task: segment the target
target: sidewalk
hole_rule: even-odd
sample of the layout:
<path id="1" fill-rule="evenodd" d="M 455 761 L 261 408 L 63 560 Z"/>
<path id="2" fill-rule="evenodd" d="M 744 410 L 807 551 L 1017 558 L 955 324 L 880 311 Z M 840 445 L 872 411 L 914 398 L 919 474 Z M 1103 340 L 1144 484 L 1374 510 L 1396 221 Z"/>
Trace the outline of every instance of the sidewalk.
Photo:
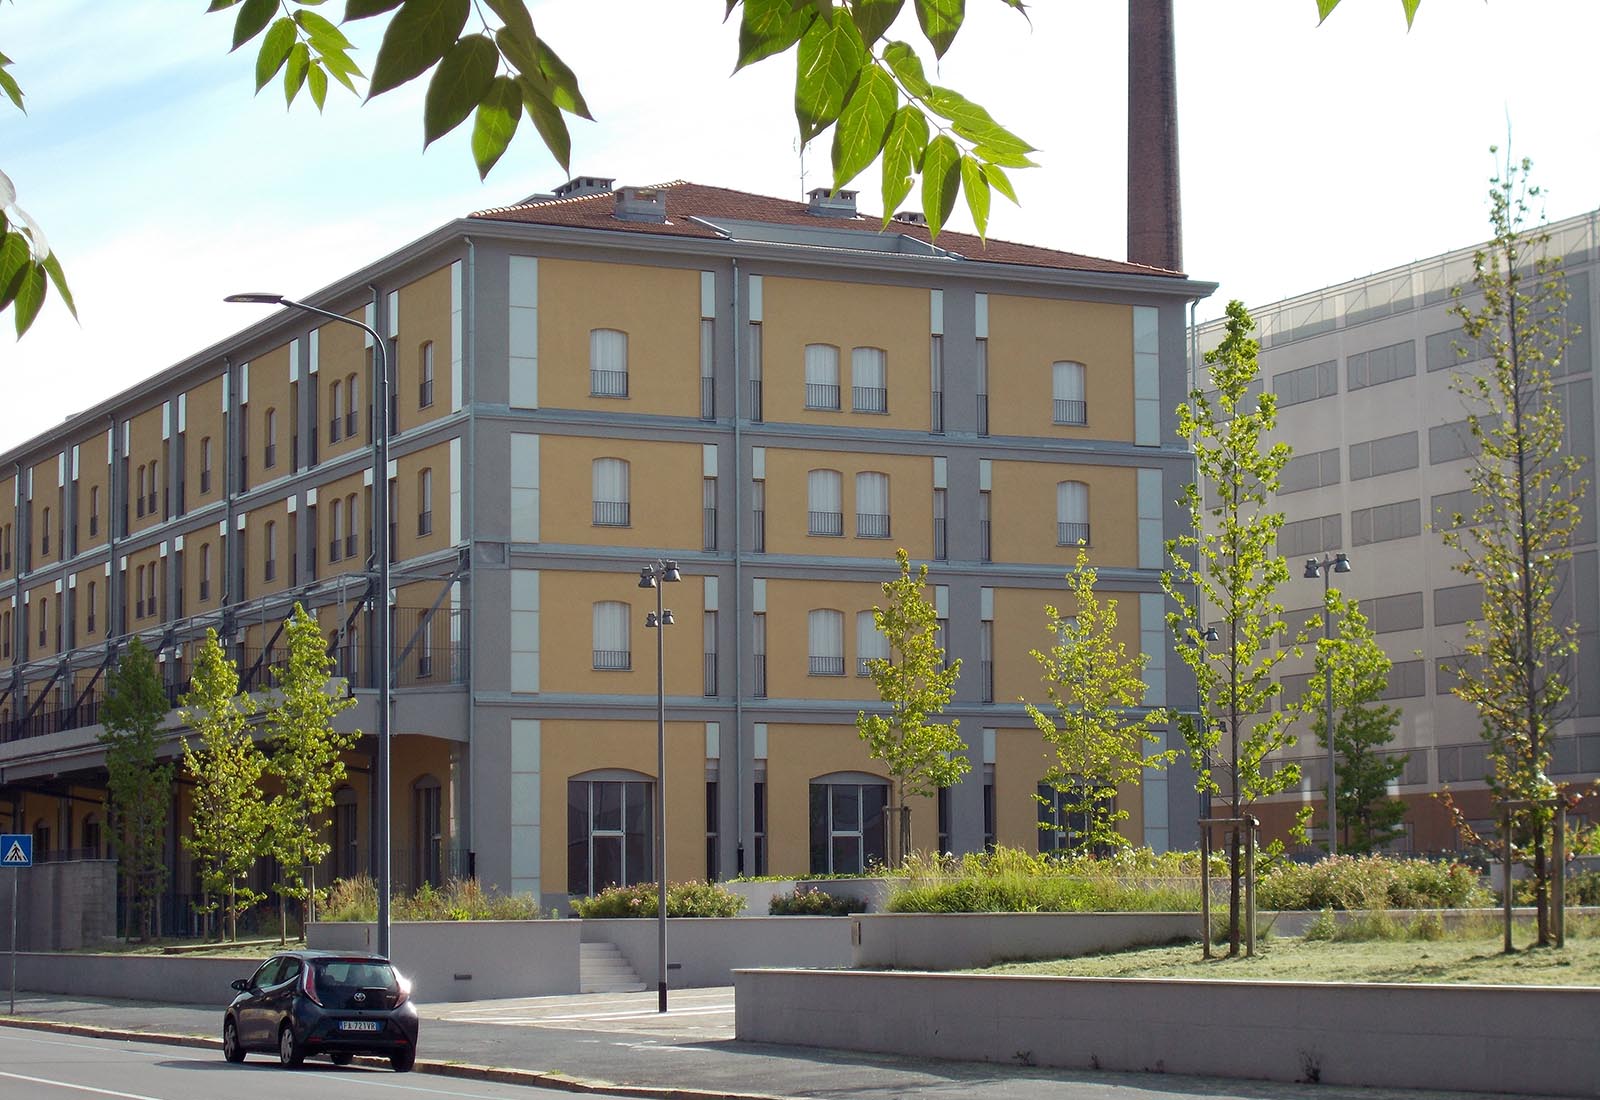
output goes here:
<path id="1" fill-rule="evenodd" d="M 1436 1100 L 1467 1095 L 1187 1078 L 1172 1075 L 1092 1073 L 961 1062 L 924 1062 L 901 1058 L 739 1042 L 733 1039 L 733 988 L 673 991 L 665 1018 L 656 1013 L 656 992 L 584 995 L 424 1005 L 417 1071 L 514 1081 L 606 1095 L 650 1096 L 671 1100 L 722 1100 L 733 1097 L 883 1100 L 912 1096 L 990 1100 L 1105 1100 L 1136 1095 L 1142 1100 L 1221 1100 L 1234 1097 L 1297 1100 Z M 216 1047 L 222 1007 L 160 1005 L 18 993 L 16 1022 L 120 1037 L 157 1037 Z M 12 1021 L 0 1012 L 0 1026 Z"/>

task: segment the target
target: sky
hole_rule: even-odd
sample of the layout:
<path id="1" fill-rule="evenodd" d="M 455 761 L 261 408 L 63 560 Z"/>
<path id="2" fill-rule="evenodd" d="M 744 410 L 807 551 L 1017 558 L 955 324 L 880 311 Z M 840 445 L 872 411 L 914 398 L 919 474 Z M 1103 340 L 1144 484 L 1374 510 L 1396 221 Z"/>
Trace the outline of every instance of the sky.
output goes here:
<path id="1" fill-rule="evenodd" d="M 262 319 L 264 308 L 222 304 L 224 294 L 259 289 L 303 297 L 459 216 L 553 189 L 566 175 L 528 131 L 481 184 L 467 148 L 470 123 L 422 151 L 422 80 L 363 104 L 335 85 L 320 117 L 305 94 L 287 111 L 278 83 L 252 95 L 255 44 L 230 55 L 232 14 L 205 14 L 201 0 L 0 0 L 0 47 L 27 96 L 25 116 L 0 103 L 0 164 L 61 260 L 79 306 L 76 322 L 54 299 L 20 343 L 0 329 L 0 451 Z M 1219 315 L 1230 297 L 1255 306 L 1471 244 L 1485 237 L 1492 144 L 1531 158 L 1552 220 L 1600 207 L 1600 116 L 1592 112 L 1591 44 L 1600 38 L 1600 2 L 1586 0 L 1425 0 L 1409 33 L 1398 0 L 1348 0 L 1319 28 L 1314 0 L 1175 0 L 1185 269 L 1220 288 L 1198 308 L 1201 320 Z M 826 135 L 801 157 L 792 110 L 793 54 L 732 74 L 738 28 L 721 22 L 722 0 L 531 0 L 537 30 L 577 72 L 596 122 L 573 122 L 572 174 L 614 177 L 620 186 L 681 179 L 794 198 L 828 180 Z M 1032 0 L 1026 20 L 999 0 L 967 0 L 967 23 L 933 78 L 964 93 L 1037 148 L 1038 168 L 1012 173 L 1021 206 L 996 198 L 990 236 L 1119 259 L 1125 256 L 1126 1 Z M 365 69 L 376 52 L 378 20 L 348 28 Z M 875 167 L 857 181 L 863 211 L 881 210 Z M 892 34 L 920 41 L 909 4 Z"/>

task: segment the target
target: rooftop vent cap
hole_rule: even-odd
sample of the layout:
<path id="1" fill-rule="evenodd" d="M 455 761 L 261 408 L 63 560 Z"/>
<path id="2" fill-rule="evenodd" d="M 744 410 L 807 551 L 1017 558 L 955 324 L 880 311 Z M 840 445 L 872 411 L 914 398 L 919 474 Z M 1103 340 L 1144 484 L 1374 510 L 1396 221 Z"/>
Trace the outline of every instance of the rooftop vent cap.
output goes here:
<path id="1" fill-rule="evenodd" d="M 591 176 L 582 176 L 573 178 L 554 189 L 554 196 L 559 199 L 581 197 L 595 194 L 610 193 L 614 188 L 615 178 Z"/>
<path id="2" fill-rule="evenodd" d="M 907 209 L 897 212 L 892 217 L 893 222 L 918 226 L 927 226 L 926 216 L 921 212 Z"/>
<path id="3" fill-rule="evenodd" d="M 826 188 L 815 188 L 808 193 L 808 213 L 814 216 L 853 218 L 857 216 L 856 200 L 858 192 L 851 190 L 840 190 L 833 194 Z"/>
<path id="4" fill-rule="evenodd" d="M 615 218 L 626 221 L 664 223 L 667 219 L 665 192 L 652 188 L 624 187 L 615 192 Z"/>

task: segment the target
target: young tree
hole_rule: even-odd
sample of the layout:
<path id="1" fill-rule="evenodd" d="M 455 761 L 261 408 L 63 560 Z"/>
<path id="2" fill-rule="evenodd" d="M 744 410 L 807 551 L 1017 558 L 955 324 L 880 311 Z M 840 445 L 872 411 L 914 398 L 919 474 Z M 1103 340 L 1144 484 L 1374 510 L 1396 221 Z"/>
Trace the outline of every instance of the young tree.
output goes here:
<path id="1" fill-rule="evenodd" d="M 1563 312 L 1568 294 L 1559 259 L 1545 255 L 1546 234 L 1524 232 L 1530 206 L 1541 192 L 1526 181 L 1531 162 L 1508 159 L 1490 185 L 1492 240 L 1475 254 L 1473 280 L 1483 304 L 1457 304 L 1466 340 L 1488 363 L 1452 381 L 1471 411 L 1466 423 L 1479 452 L 1468 476 L 1475 501 L 1471 515 L 1455 515 L 1440 537 L 1462 556 L 1454 567 L 1483 587 L 1482 615 L 1470 624 L 1455 693 L 1477 709 L 1489 749 L 1491 790 L 1499 802 L 1552 799 L 1556 792 L 1547 775 L 1556 723 L 1563 716 L 1569 692 L 1567 665 L 1577 646 L 1576 623 L 1556 621 L 1554 602 L 1571 555 L 1570 545 L 1586 486 L 1579 477 L 1580 460 L 1565 449 L 1561 399 L 1553 378 L 1569 338 Z M 1516 810 L 1512 840 L 1525 852 L 1531 849 L 1540 946 L 1550 943 L 1548 848 L 1554 810 L 1538 805 Z"/>
<path id="2" fill-rule="evenodd" d="M 1057 756 L 1044 780 L 1062 794 L 1062 813 L 1085 822 L 1083 840 L 1086 847 L 1121 847 L 1130 843 L 1115 828 L 1129 813 L 1116 807 L 1115 798 L 1121 786 L 1140 783 L 1146 768 L 1165 768 L 1177 753 L 1169 751 L 1146 754 L 1146 745 L 1161 743 L 1156 727 L 1168 718 L 1163 709 L 1139 711 L 1147 689 L 1142 674 L 1150 658 L 1144 653 L 1129 654 L 1125 643 L 1116 639 L 1118 600 L 1101 601 L 1096 591 L 1098 571 L 1089 564 L 1088 550 L 1080 545 L 1074 568 L 1065 576 L 1076 613 L 1063 615 L 1055 606 L 1045 605 L 1047 628 L 1058 641 L 1047 651 L 1029 651 L 1039 665 L 1054 716 L 1025 700 L 1026 710 Z"/>
<path id="3" fill-rule="evenodd" d="M 1258 376 L 1258 343 L 1249 335 L 1255 326 L 1243 304 L 1234 300 L 1228 305 L 1225 339 L 1205 356 L 1215 394 L 1194 390 L 1190 404 L 1179 408 L 1179 432 L 1195 451 L 1200 482 L 1187 486 L 1181 501 L 1189 512 L 1191 531 L 1167 542 L 1171 565 L 1162 575 L 1163 588 L 1177 608 L 1167 616 L 1179 657 L 1195 672 L 1201 706 L 1200 716 L 1178 715 L 1201 793 L 1227 794 L 1230 816 L 1238 819 L 1253 802 L 1298 784 L 1300 770 L 1292 761 L 1270 773 L 1262 766 L 1268 755 L 1295 744 L 1287 713 L 1273 709 L 1272 700 L 1282 690 L 1272 675 L 1279 662 L 1300 647 L 1275 647 L 1273 637 L 1285 628 L 1276 590 L 1287 580 L 1287 565 L 1274 546 L 1284 516 L 1269 505 L 1291 451 L 1286 443 L 1264 444 L 1276 421 L 1276 397 L 1270 390 L 1250 395 Z M 1240 933 L 1241 873 L 1238 827 L 1230 833 L 1230 956 L 1238 953 Z M 1213 753 L 1223 747 L 1227 790 L 1215 778 Z M 1211 617 L 1220 635 L 1215 649 L 1208 643 L 1203 616 Z M 1207 493 L 1215 493 L 1216 504 L 1206 504 Z"/>
<path id="4" fill-rule="evenodd" d="M 1334 626 L 1332 639 L 1317 639 L 1315 668 L 1298 706 L 1324 750 L 1328 747 L 1326 685 L 1330 667 L 1332 672 L 1334 712 L 1334 748 L 1338 761 L 1335 796 L 1340 850 L 1347 853 L 1368 853 L 1393 837 L 1406 812 L 1405 803 L 1388 794 L 1388 786 L 1402 775 L 1408 756 L 1383 753 L 1382 748 L 1390 743 L 1401 711 L 1382 702 L 1392 662 L 1378 643 L 1356 600 L 1344 596 L 1338 589 L 1329 589 L 1327 608 Z"/>
<path id="5" fill-rule="evenodd" d="M 924 563 L 913 576 L 907 552 L 901 548 L 896 554 L 900 577 L 882 584 L 888 606 L 873 608 L 875 626 L 888 642 L 891 657 L 868 659 L 868 672 L 889 713 L 885 715 L 859 712 L 855 724 L 871 758 L 882 761 L 890 773 L 894 804 L 890 810 L 898 819 L 898 852 L 890 854 L 893 862 L 903 861 L 910 849 L 909 795 L 928 796 L 959 781 L 970 768 L 965 745 L 958 735 L 959 720 L 944 723 L 934 722 L 953 695 L 961 664 L 959 659 L 948 665 L 937 639 L 937 608 L 923 595 L 928 569 Z"/>
<path id="6" fill-rule="evenodd" d="M 143 940 L 155 936 L 155 904 L 165 884 L 167 871 L 163 855 L 166 824 L 173 796 L 173 764 L 160 762 L 158 728 L 170 707 L 151 651 L 135 636 L 108 677 L 105 701 L 101 709 L 110 805 L 119 825 L 111 834 L 120 859 L 127 906 L 126 938 L 133 939 L 136 925 Z"/>
<path id="7" fill-rule="evenodd" d="M 195 781 L 191 817 L 192 835 L 182 839 L 198 865 L 204 900 L 200 911 L 220 913 L 218 935 L 237 940 L 237 916 L 261 900 L 261 895 L 249 888 L 245 880 L 265 850 L 266 805 L 260 783 L 267 761 L 249 732 L 248 721 L 257 708 L 250 696 L 239 691 L 238 670 L 220 645 L 215 629 L 208 629 L 196 655 L 190 690 L 181 700 L 180 718 L 200 740 L 198 750 L 183 740 L 184 766 Z"/>
<path id="8" fill-rule="evenodd" d="M 335 789 L 347 774 L 342 757 L 354 744 L 360 732 L 342 733 L 333 729 L 333 719 L 356 701 L 329 690 L 333 667 L 318 623 L 297 602 L 285 630 L 288 654 L 287 668 L 274 670 L 278 697 L 266 712 L 268 772 L 279 779 L 282 789 L 269 804 L 269 844 L 280 865 L 279 881 L 274 887 L 280 898 L 280 943 L 287 938 L 286 898 L 301 898 L 310 920 L 315 865 L 325 859 L 331 847 L 321 836 L 328 823 Z M 308 886 L 307 871 L 314 875 Z"/>

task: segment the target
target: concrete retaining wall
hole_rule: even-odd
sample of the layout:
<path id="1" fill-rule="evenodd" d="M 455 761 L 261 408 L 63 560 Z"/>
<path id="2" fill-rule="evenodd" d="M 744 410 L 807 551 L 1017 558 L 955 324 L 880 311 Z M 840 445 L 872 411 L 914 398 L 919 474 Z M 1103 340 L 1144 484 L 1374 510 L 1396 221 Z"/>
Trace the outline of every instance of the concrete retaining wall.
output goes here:
<path id="1" fill-rule="evenodd" d="M 746 903 L 746 907 L 740 915 L 746 917 L 767 916 L 770 903 L 774 895 L 785 895 L 793 893 L 797 885 L 796 880 L 775 880 L 755 882 L 727 882 L 722 884 L 728 891 L 742 897 Z"/>
<path id="2" fill-rule="evenodd" d="M 1199 914 L 1195 913 L 987 913 L 983 914 L 870 914 L 852 917 L 854 945 L 853 964 L 859 967 L 936 970 L 970 969 L 1018 959 L 1060 958 L 1199 937 Z"/>
<path id="3" fill-rule="evenodd" d="M 1286 983 L 741 969 L 736 974 L 736 1039 L 924 1057 L 1015 1064 L 1021 1057 L 1041 1065 L 1365 1086 L 1600 1096 L 1600 989 Z"/>
<path id="4" fill-rule="evenodd" d="M 234 997 L 229 985 L 234 979 L 251 977 L 264 959 L 256 957 L 174 956 L 76 953 L 20 953 L 17 957 L 17 983 L 20 990 L 79 996 L 118 998 L 176 1004 L 215 1004 L 219 1010 Z"/>
<path id="5" fill-rule="evenodd" d="M 70 860 L 37 864 L 29 868 L 7 870 L 0 874 L 0 942 L 10 947 L 12 877 L 17 875 L 18 918 L 17 927 L 18 949 L 36 951 L 69 950 L 100 946 L 105 940 L 116 938 L 116 862 L 112 860 Z"/>
<path id="6" fill-rule="evenodd" d="M 668 922 L 668 960 L 677 967 L 669 970 L 669 988 L 696 988 L 731 984 L 733 970 L 742 967 L 842 967 L 852 965 L 851 920 L 838 917 L 764 917 L 750 918 L 671 918 Z M 589 919 L 581 922 L 583 941 L 615 944 L 642 980 L 653 985 L 658 970 L 657 921 L 647 919 Z"/>
<path id="7" fill-rule="evenodd" d="M 398 970 L 412 980 L 418 1000 L 441 1002 L 578 993 L 580 922 L 567 920 L 534 920 L 530 921 L 398 922 L 391 925 L 391 956 Z M 376 943 L 376 924 L 319 921 L 308 928 L 307 946 L 316 949 L 344 951 L 373 951 Z"/>

